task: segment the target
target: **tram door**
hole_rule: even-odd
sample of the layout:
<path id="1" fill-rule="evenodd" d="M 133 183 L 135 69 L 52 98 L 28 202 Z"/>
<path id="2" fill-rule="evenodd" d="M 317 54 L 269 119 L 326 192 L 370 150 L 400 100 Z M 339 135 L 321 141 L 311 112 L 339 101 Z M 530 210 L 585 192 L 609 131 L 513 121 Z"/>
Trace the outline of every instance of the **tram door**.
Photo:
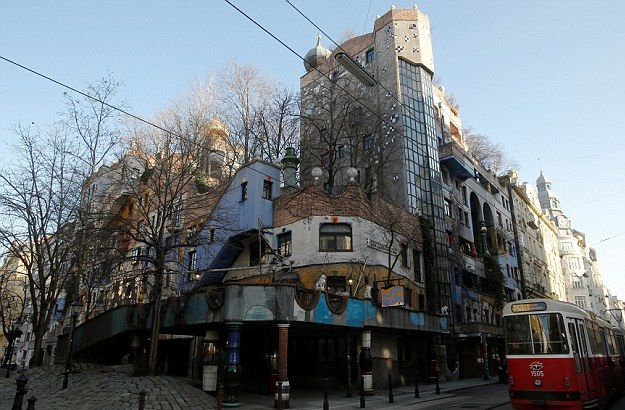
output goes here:
<path id="1" fill-rule="evenodd" d="M 583 320 L 572 318 L 567 318 L 568 322 L 568 329 L 571 339 L 571 348 L 574 356 L 577 379 L 577 384 L 579 387 L 581 400 L 586 401 L 591 400 L 596 397 L 596 390 L 594 384 L 594 379 L 591 374 L 585 324 Z"/>

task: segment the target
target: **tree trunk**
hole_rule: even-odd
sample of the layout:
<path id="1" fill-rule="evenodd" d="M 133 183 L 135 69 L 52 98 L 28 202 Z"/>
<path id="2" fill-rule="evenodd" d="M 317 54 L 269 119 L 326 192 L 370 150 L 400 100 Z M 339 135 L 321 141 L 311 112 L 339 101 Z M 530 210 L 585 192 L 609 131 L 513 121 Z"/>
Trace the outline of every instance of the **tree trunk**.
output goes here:
<path id="1" fill-rule="evenodd" d="M 155 376 L 157 372 L 158 348 L 161 319 L 161 312 L 162 282 L 161 280 L 157 280 L 153 303 L 152 315 L 150 346 L 148 360 L 148 367 L 150 372 Z"/>

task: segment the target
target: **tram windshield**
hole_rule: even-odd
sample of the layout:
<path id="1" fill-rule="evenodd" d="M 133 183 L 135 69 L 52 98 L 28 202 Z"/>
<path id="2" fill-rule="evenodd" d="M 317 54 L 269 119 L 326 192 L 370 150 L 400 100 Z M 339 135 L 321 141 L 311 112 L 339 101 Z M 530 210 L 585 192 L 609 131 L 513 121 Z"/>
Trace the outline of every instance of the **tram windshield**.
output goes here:
<path id="1" fill-rule="evenodd" d="M 563 318 L 559 313 L 546 313 L 544 314 L 536 314 L 509 316 L 504 318 L 504 323 L 506 346 L 506 351 L 508 355 L 551 354 L 567 354 L 569 350 Z"/>

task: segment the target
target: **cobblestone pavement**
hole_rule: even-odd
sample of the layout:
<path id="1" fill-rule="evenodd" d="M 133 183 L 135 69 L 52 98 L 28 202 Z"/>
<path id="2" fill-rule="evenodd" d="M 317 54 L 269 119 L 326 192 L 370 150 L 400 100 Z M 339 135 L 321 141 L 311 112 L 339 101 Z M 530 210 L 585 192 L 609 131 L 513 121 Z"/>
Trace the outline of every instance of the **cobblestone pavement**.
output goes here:
<path id="1" fill-rule="evenodd" d="M 214 397 L 191 385 L 184 379 L 166 376 L 144 377 L 131 377 L 131 366 L 114 366 L 104 367 L 79 364 L 77 371 L 69 375 L 69 384 L 67 389 L 62 389 L 63 378 L 63 366 L 50 366 L 28 369 L 23 372 L 11 372 L 10 378 L 5 378 L 5 373 L 0 371 L 0 410 L 11 409 L 16 391 L 16 379 L 23 374 L 29 379 L 26 385 L 28 391 L 23 402 L 23 408 L 26 409 L 28 399 L 36 396 L 35 409 L 40 410 L 97 410 L 104 409 L 115 410 L 138 409 L 141 390 L 147 391 L 144 410 L 204 410 L 217 408 Z"/>
<path id="2" fill-rule="evenodd" d="M 9 378 L 4 377 L 6 369 L 1 369 L 0 376 L 0 410 L 11 410 L 15 396 L 18 378 L 23 375 L 28 378 L 26 386 L 28 391 L 24 398 L 22 409 L 27 409 L 27 399 L 35 396 L 35 410 L 139 410 L 140 391 L 146 391 L 144 410 L 208 410 L 218 408 L 215 397 L 190 384 L 187 379 L 167 376 L 143 377 L 135 377 L 131 376 L 132 366 L 99 366 L 81 363 L 77 363 L 76 371 L 70 375 L 68 389 L 62 389 L 64 375 L 62 366 L 39 367 L 19 372 L 12 371 Z M 421 394 L 420 399 L 414 399 L 414 386 L 408 386 L 395 389 L 395 404 L 388 404 L 387 391 L 376 391 L 375 396 L 368 396 L 366 400 L 366 408 L 371 409 L 403 408 L 417 409 L 434 401 L 454 397 L 456 391 L 494 383 L 496 380 L 467 379 L 444 383 L 440 386 L 440 394 L 435 392 L 435 384 L 424 384 L 420 386 Z M 291 391 L 290 408 L 301 410 L 316 410 L 324 408 L 324 393 L 322 389 L 309 386 L 301 386 Z M 260 392 L 242 387 L 239 392 L 240 409 L 272 409 L 274 405 L 274 395 Z M 353 397 L 347 398 L 344 390 L 329 390 L 330 409 L 354 409 L 359 407 L 359 398 L 355 389 Z"/>

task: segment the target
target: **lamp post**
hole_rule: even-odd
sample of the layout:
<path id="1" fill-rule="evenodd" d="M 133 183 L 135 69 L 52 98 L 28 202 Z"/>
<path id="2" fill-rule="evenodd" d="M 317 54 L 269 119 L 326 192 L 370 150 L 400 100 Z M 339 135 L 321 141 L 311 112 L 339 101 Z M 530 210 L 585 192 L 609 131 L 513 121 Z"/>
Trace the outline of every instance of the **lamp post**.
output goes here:
<path id="1" fill-rule="evenodd" d="M 353 278 L 350 276 L 348 280 L 349 292 L 350 296 L 353 296 Z"/>
<path id="2" fill-rule="evenodd" d="M 488 250 L 487 237 L 487 228 L 484 221 L 480 221 L 480 235 L 482 239 L 483 251 L 483 255 L 486 256 L 490 256 L 490 254 Z"/>
<path id="3" fill-rule="evenodd" d="M 68 381 L 69 375 L 71 368 L 71 360 L 73 344 L 74 334 L 76 323 L 82 304 L 78 301 L 71 304 L 71 325 L 69 337 L 69 345 L 67 351 L 67 355 L 64 375 L 64 379 L 62 388 L 65 389 L 68 387 Z"/>
<path id="4" fill-rule="evenodd" d="M 269 263 L 269 267 L 271 272 L 272 280 L 272 282 L 275 282 L 276 278 L 276 271 L 277 273 L 279 263 L 276 257 L 273 257 Z"/>
<path id="5" fill-rule="evenodd" d="M 12 361 L 13 353 L 15 345 L 15 340 L 20 337 L 22 333 L 19 328 L 21 324 L 21 319 L 17 319 L 11 326 L 11 330 L 8 331 L 6 335 L 8 341 L 7 352 L 8 356 L 7 367 L 5 378 L 10 378 L 10 372 Z M 17 325 L 17 328 L 14 326 Z"/>

